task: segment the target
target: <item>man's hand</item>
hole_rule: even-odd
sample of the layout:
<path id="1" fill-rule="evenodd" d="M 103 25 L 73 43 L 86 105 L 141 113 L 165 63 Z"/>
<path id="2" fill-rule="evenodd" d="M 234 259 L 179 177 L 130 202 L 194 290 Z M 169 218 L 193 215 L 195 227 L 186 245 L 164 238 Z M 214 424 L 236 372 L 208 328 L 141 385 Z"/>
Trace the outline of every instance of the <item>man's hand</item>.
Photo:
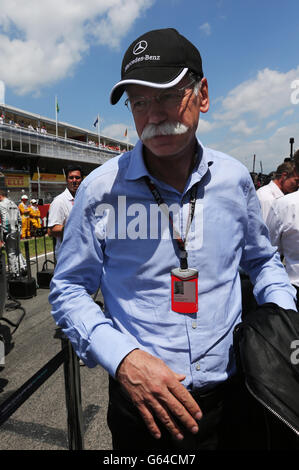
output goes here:
<path id="1" fill-rule="evenodd" d="M 161 437 L 161 433 L 154 419 L 154 414 L 163 423 L 173 437 L 180 440 L 184 437 L 176 422 L 179 421 L 191 432 L 195 434 L 198 430 L 198 426 L 196 421 L 202 417 L 202 413 L 198 405 L 188 391 L 180 382 L 184 380 L 185 376 L 174 372 L 161 360 L 142 350 L 136 349 L 126 356 L 119 366 L 117 374 L 117 379 L 127 392 L 140 413 L 151 434 L 157 439 Z"/>

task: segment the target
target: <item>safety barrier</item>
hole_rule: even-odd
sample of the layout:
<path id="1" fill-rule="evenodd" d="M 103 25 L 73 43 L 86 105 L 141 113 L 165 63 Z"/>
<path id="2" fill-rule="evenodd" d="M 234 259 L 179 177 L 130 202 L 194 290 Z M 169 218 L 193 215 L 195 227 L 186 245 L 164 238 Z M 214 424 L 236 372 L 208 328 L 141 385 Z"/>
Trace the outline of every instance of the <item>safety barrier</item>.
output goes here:
<path id="1" fill-rule="evenodd" d="M 0 426 L 7 421 L 12 414 L 47 380 L 51 377 L 58 368 L 63 364 L 64 369 L 65 394 L 67 414 L 67 426 L 69 450 L 84 450 L 84 429 L 81 396 L 80 366 L 78 357 L 75 353 L 69 340 L 60 331 L 60 335 L 62 350 L 57 354 L 28 380 L 16 391 L 0 405 Z"/>

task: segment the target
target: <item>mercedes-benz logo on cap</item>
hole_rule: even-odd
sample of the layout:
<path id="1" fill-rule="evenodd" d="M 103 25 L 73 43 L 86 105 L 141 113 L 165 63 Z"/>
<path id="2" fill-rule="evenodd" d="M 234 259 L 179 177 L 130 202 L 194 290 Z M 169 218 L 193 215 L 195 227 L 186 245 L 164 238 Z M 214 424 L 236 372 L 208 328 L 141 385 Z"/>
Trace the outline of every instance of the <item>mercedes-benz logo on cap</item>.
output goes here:
<path id="1" fill-rule="evenodd" d="M 138 55 L 144 52 L 146 49 L 148 45 L 146 41 L 145 40 L 141 40 L 135 45 L 133 49 L 133 53 L 134 55 Z"/>

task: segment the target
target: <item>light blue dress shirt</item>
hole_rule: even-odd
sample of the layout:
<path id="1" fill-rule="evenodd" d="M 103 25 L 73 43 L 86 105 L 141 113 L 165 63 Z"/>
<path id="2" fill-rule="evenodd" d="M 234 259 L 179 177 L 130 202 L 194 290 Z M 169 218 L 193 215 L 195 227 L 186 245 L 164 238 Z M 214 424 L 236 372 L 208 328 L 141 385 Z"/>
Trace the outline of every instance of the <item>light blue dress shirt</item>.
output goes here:
<path id="1" fill-rule="evenodd" d="M 170 271 L 179 266 L 179 252 L 166 216 L 159 209 L 143 177 L 149 174 L 142 158 L 142 143 L 138 142 L 133 150 L 111 160 L 89 174 L 81 184 L 77 192 L 73 209 L 67 222 L 49 297 L 53 316 L 71 341 L 77 353 L 90 368 L 100 363 L 113 377 L 122 359 L 135 348 L 140 348 L 162 359 L 173 371 L 187 375 L 184 384 L 188 389 L 210 386 L 224 380 L 236 370 L 232 344 L 234 327 L 241 319 L 241 297 L 239 267 L 246 271 L 255 285 L 254 292 L 258 303 L 273 302 L 285 308 L 295 309 L 295 289 L 291 286 L 279 255 L 269 241 L 267 229 L 262 220 L 259 203 L 249 172 L 240 162 L 225 154 L 205 148 L 199 143 L 197 163 L 182 193 L 162 182 L 152 178 L 166 204 L 173 213 L 176 227 L 184 238 L 189 205 L 190 188 L 199 181 L 195 214 L 187 240 L 189 266 L 199 271 L 198 288 L 198 314 L 180 314 L 171 310 L 171 292 Z M 92 295 L 100 285 L 105 301 L 104 313 L 93 300 Z"/>

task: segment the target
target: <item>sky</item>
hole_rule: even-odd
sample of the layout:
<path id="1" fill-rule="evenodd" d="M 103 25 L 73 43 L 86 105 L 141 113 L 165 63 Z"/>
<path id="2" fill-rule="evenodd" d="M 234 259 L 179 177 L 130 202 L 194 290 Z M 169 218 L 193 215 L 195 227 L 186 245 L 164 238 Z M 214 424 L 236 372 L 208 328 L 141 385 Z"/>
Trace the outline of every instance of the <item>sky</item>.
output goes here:
<path id="1" fill-rule="evenodd" d="M 59 104 L 59 121 L 95 131 L 94 121 L 100 115 L 100 132 L 105 135 L 135 144 L 138 139 L 132 117 L 124 105 L 124 99 L 112 107 L 109 101 L 110 92 L 114 84 L 119 81 L 122 58 L 128 46 L 143 33 L 150 30 L 171 27 L 175 28 L 198 48 L 202 57 L 204 74 L 208 81 L 210 98 L 210 110 L 200 118 L 197 135 L 203 145 L 227 153 L 240 160 L 250 170 L 271 172 L 290 155 L 290 136 L 295 139 L 294 149 L 299 148 L 299 0 L 208 0 L 85 0 L 0 0 L 0 102 L 50 118 L 55 119 L 55 95 Z"/>

